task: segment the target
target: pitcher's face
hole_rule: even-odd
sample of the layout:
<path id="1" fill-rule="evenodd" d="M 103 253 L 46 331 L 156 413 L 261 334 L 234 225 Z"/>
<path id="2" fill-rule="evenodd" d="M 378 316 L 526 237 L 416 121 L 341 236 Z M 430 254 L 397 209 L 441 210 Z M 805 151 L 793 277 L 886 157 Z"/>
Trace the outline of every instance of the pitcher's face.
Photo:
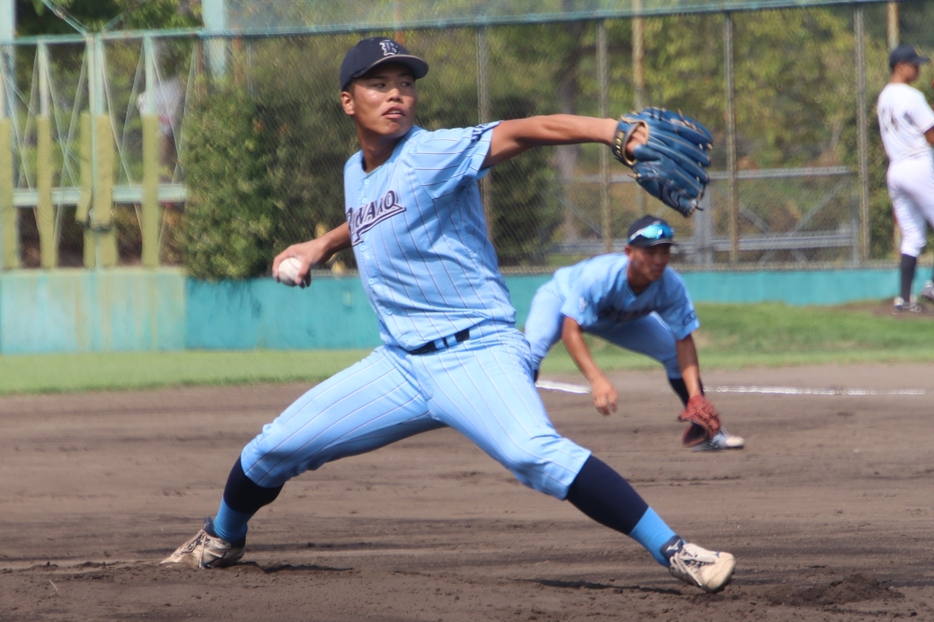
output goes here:
<path id="1" fill-rule="evenodd" d="M 357 127 L 366 133 L 385 138 L 402 138 L 414 125 L 418 98 L 414 78 L 410 70 L 404 65 L 393 63 L 385 63 L 378 66 L 363 76 L 354 80 L 345 91 L 341 92 L 341 102 L 345 113 L 352 117 Z"/>

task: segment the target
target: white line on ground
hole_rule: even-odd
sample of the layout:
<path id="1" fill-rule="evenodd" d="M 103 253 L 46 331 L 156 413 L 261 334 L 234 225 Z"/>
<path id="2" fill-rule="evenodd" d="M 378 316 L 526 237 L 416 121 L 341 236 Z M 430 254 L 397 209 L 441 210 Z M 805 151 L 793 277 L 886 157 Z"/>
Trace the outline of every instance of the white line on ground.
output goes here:
<path id="1" fill-rule="evenodd" d="M 838 387 L 824 388 L 774 387 L 756 386 L 717 386 L 706 389 L 712 392 L 723 393 L 786 395 L 850 396 L 922 396 L 926 394 L 926 389 L 897 389 L 887 390 L 865 389 L 847 389 Z"/>
<path id="2" fill-rule="evenodd" d="M 590 392 L 589 387 L 575 384 L 543 380 L 539 380 L 535 383 L 537 387 L 543 389 L 576 394 L 586 394 Z"/>
<path id="3" fill-rule="evenodd" d="M 848 396 L 922 396 L 926 394 L 926 389 L 894 389 L 888 390 L 866 389 L 848 389 L 836 387 L 826 388 L 772 387 L 763 386 L 713 386 L 705 388 L 708 392 L 715 393 L 786 395 Z M 541 389 L 557 391 L 575 394 L 586 394 L 590 392 L 590 388 L 584 385 L 544 380 L 539 380 L 535 385 Z"/>

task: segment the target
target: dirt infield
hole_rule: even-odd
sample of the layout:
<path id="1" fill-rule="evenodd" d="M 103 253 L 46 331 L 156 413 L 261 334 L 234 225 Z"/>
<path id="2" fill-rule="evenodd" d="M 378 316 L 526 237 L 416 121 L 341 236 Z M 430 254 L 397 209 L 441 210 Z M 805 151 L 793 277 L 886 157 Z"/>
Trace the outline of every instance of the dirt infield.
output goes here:
<path id="1" fill-rule="evenodd" d="M 875 390 L 877 394 L 779 395 L 709 392 L 730 430 L 747 438 L 747 449 L 715 455 L 679 448 L 678 405 L 661 372 L 615 374 L 625 401 L 619 414 L 605 420 L 592 409 L 589 396 L 542 391 L 556 427 L 621 471 L 678 533 L 707 547 L 731 551 L 739 560 L 733 582 L 720 594 L 705 595 L 674 580 L 632 541 L 582 517 L 572 506 L 526 489 L 458 434 L 446 429 L 428 433 L 373 453 L 334 463 L 289 482 L 279 499 L 253 520 L 244 562 L 230 569 L 207 571 L 160 567 L 157 562 L 199 529 L 201 518 L 215 512 L 225 478 L 242 445 L 306 387 L 295 385 L 0 398 L 0 569 L 0 620 L 175 620 L 192 619 L 361 621 L 752 620 L 934 620 L 934 458 L 931 365 L 899 365 L 708 372 L 707 387 L 754 386 Z M 895 389 L 926 389 L 926 395 L 882 394 Z M 580 376 L 552 379 L 580 383 Z"/>

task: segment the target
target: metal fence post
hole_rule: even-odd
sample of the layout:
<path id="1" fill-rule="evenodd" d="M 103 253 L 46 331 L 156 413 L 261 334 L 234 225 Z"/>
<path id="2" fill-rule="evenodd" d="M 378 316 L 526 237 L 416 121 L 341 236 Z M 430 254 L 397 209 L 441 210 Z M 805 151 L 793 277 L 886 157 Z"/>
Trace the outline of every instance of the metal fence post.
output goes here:
<path id="1" fill-rule="evenodd" d="M 82 120 L 82 135 L 86 131 L 86 138 L 82 137 L 82 148 L 87 150 L 87 157 L 82 159 L 83 164 L 82 185 L 85 201 L 76 210 L 76 218 L 85 226 L 84 233 L 83 259 L 85 268 L 93 268 L 98 265 L 97 238 L 91 224 L 91 218 L 94 212 L 94 198 L 97 175 L 97 137 L 95 129 L 100 97 L 98 92 L 97 51 L 94 38 L 88 35 L 85 39 L 86 60 L 87 64 L 88 112 L 87 118 Z"/>
<path id="2" fill-rule="evenodd" d="M 632 19 L 632 50 L 634 101 L 634 110 L 640 110 L 644 105 L 645 74 L 644 69 L 645 54 L 644 37 L 644 18 L 640 16 L 642 8 L 642 0 L 633 0 L 633 11 L 635 15 Z M 636 206 L 638 214 L 644 214 L 646 210 L 646 198 L 643 192 L 637 192 L 636 197 Z"/>
<path id="3" fill-rule="evenodd" d="M 699 209 L 693 213 L 694 227 L 694 251 L 691 262 L 697 265 L 709 265 L 713 263 L 713 233 L 711 211 L 711 192 L 705 192 L 704 196 L 700 199 Z"/>
<path id="4" fill-rule="evenodd" d="M 36 217 L 40 246 L 40 266 L 48 270 L 57 266 L 57 251 L 55 238 L 54 215 L 52 200 L 52 185 L 53 169 L 51 121 L 50 112 L 49 64 L 47 43 L 39 43 L 37 47 L 37 61 L 40 102 L 39 114 L 36 119 L 37 141 L 36 150 L 37 194 Z"/>
<path id="5" fill-rule="evenodd" d="M 857 77 L 857 99 L 859 183 L 859 250 L 858 255 L 854 244 L 853 264 L 865 263 L 869 259 L 870 239 L 870 191 L 869 187 L 868 150 L 867 87 L 866 83 L 864 9 L 860 4 L 854 7 L 855 50 Z"/>
<path id="6" fill-rule="evenodd" d="M 117 248 L 116 233 L 113 226 L 113 203 L 114 141 L 109 115 L 106 110 L 104 81 L 106 77 L 103 40 L 99 34 L 88 38 L 89 51 L 93 49 L 93 54 L 89 55 L 89 102 L 91 110 L 92 160 L 92 208 L 90 216 L 91 236 L 94 250 L 93 267 L 114 267 L 117 262 Z M 89 253 L 85 252 L 85 260 L 90 259 Z M 87 235 L 84 242 L 88 243 Z"/>
<path id="7" fill-rule="evenodd" d="M 14 40 L 16 19 L 15 8 L 15 0 L 0 0 L 0 43 L 10 43 Z"/>
<path id="8" fill-rule="evenodd" d="M 725 12 L 724 17 L 724 53 L 726 92 L 726 119 L 729 213 L 730 257 L 730 263 L 735 264 L 739 262 L 739 212 L 738 179 L 736 144 L 735 95 L 734 70 L 733 39 L 733 21 L 731 12 Z"/>
<path id="9" fill-rule="evenodd" d="M 145 72 L 145 96 L 141 113 L 143 147 L 142 152 L 143 167 L 141 209 L 141 227 L 142 239 L 141 264 L 147 267 L 157 267 L 159 262 L 158 233 L 160 217 L 158 199 L 159 169 L 158 118 L 154 110 L 154 101 L 157 91 L 155 65 L 154 44 L 152 36 L 146 36 L 143 41 L 143 48 Z"/>
<path id="10" fill-rule="evenodd" d="M 206 34 L 221 33 L 227 31 L 227 26 L 225 0 L 202 0 L 202 11 Z M 208 59 L 213 79 L 220 78 L 226 74 L 227 56 L 227 41 L 224 37 L 214 36 L 207 39 L 207 45 Z"/>
<path id="11" fill-rule="evenodd" d="M 603 240 L 605 252 L 610 253 L 613 249 L 613 238 L 610 199 L 610 184 L 609 153 L 607 149 L 600 149 L 601 182 L 601 201 Z M 608 118 L 608 66 L 607 29 L 605 21 L 600 21 L 597 25 L 597 70 L 600 93 L 599 102 L 599 115 L 603 118 Z"/>
<path id="12" fill-rule="evenodd" d="M 12 74 L 9 70 L 9 60 L 12 56 L 9 46 L 0 44 L 0 254 L 0 263 L 3 269 L 12 269 L 20 267 L 18 216 L 14 202 L 14 172 L 13 127 L 11 116 L 13 111 L 9 106 L 11 90 L 8 86 L 8 80 L 12 80 Z"/>
<path id="13" fill-rule="evenodd" d="M 888 46 L 890 50 L 898 46 L 900 38 L 899 17 L 898 2 L 890 1 L 887 6 L 887 30 Z"/>
<path id="14" fill-rule="evenodd" d="M 12 108 L 8 109 L 8 101 L 12 101 L 12 90 L 8 93 L 6 81 L 9 74 L 10 80 L 15 74 L 12 70 L 12 53 L 9 44 L 13 41 L 15 29 L 15 0 L 0 0 L 0 266 L 4 269 L 19 268 L 19 236 L 17 215 L 13 200 L 14 190 L 13 186 L 14 172 L 13 141 Z"/>
<path id="15" fill-rule="evenodd" d="M 479 123 L 487 123 L 490 119 L 491 113 L 490 108 L 489 87 L 487 79 L 488 71 L 488 35 L 486 26 L 481 26 L 477 31 L 476 43 L 477 49 L 477 78 Z M 490 240 L 494 239 L 494 230 L 492 188 L 492 184 L 489 174 L 481 180 L 481 193 L 484 210 L 485 219 L 487 223 L 487 235 Z"/>

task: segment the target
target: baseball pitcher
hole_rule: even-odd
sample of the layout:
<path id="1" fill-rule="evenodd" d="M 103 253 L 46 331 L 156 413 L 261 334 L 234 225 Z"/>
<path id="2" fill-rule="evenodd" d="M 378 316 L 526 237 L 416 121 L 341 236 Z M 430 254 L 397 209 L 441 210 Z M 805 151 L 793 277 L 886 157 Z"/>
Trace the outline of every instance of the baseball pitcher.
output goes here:
<path id="1" fill-rule="evenodd" d="M 446 426 L 458 430 L 527 486 L 572 504 L 588 516 L 635 539 L 674 576 L 707 592 L 721 589 L 731 577 L 736 562 L 731 554 L 707 550 L 682 540 L 620 475 L 584 448 L 555 432 L 534 385 L 528 343 L 515 326 L 515 315 L 489 239 L 477 182 L 491 167 L 536 146 L 593 142 L 611 146 L 620 127 L 618 120 L 559 115 L 518 119 L 465 128 L 427 131 L 415 125 L 418 96 L 416 82 L 428 73 L 428 64 L 392 39 L 379 37 L 362 40 L 347 53 L 340 68 L 340 103 L 355 127 L 360 149 L 344 166 L 346 223 L 321 237 L 289 247 L 274 259 L 273 274 L 287 257 L 300 258 L 304 285 L 309 267 L 323 263 L 340 249 L 353 248 L 365 292 L 377 315 L 383 344 L 365 359 L 309 390 L 247 444 L 233 465 L 216 516 L 164 562 L 211 568 L 233 564 L 243 555 L 248 522 L 259 509 L 273 501 L 288 480 L 331 461 L 368 452 L 416 434 Z M 642 126 L 619 148 L 628 156 L 648 139 Z"/>

